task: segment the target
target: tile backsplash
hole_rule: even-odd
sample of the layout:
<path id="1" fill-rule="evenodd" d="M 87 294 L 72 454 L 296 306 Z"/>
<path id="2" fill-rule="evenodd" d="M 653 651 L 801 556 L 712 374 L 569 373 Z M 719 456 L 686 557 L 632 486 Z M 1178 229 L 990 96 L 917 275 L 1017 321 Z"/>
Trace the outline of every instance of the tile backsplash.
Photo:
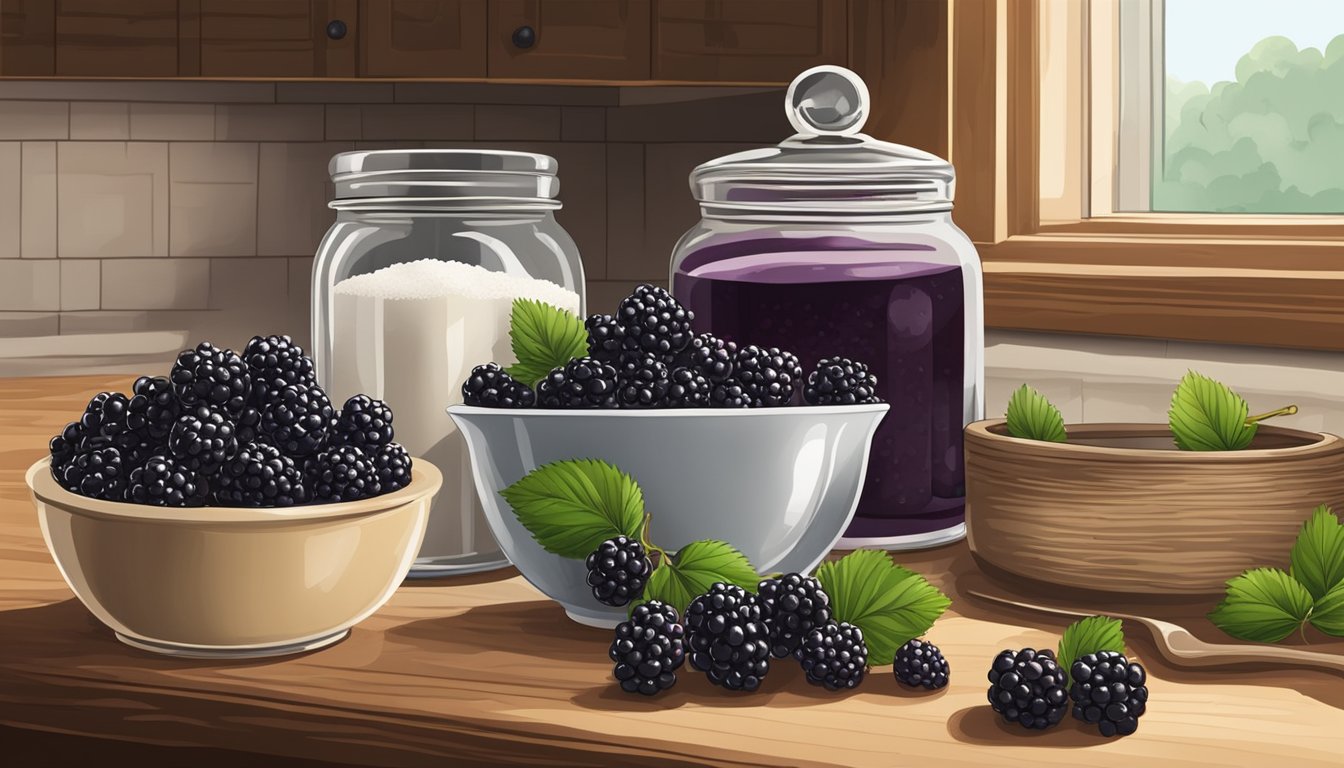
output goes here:
<path id="1" fill-rule="evenodd" d="M 558 158 L 564 207 L 557 215 L 582 252 L 591 300 L 598 306 L 611 304 L 637 281 L 665 282 L 672 245 L 699 215 L 685 182 L 695 164 L 728 152 L 776 142 L 789 133 L 776 89 L 582 87 L 467 84 L 0 81 L 0 375 L 120 369 L 168 358 L 187 341 L 205 338 L 236 346 L 256 331 L 286 332 L 305 340 L 308 334 L 309 271 L 318 242 L 332 220 L 327 162 L 337 152 L 363 148 L 488 147 L 542 152 Z"/>

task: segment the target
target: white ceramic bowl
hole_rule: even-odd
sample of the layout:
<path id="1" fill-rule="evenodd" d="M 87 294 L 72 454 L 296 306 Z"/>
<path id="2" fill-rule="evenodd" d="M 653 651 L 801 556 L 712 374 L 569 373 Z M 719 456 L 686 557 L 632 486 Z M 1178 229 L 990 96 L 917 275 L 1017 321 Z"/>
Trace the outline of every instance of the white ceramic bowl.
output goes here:
<path id="1" fill-rule="evenodd" d="M 529 582 L 563 606 L 573 620 L 589 625 L 608 627 L 625 618 L 627 610 L 598 604 L 585 584 L 586 567 L 579 561 L 544 552 L 518 520 L 499 492 L 541 465 L 565 459 L 591 458 L 606 461 L 629 473 L 640 484 L 651 520 L 650 538 L 661 547 L 674 550 L 698 539 L 719 539 L 731 543 L 747 555 L 759 572 L 807 572 L 822 560 L 842 534 L 854 514 L 863 485 L 872 437 L 889 406 L 884 404 L 745 409 L 613 410 L 506 410 L 454 405 L 447 410 L 466 437 L 475 481 L 491 530 L 504 552 Z"/>
<path id="2" fill-rule="evenodd" d="M 190 657 L 242 658 L 280 655 L 322 648 L 345 637 L 351 627 L 382 607 L 405 577 L 423 539 L 431 500 L 442 482 L 434 465 L 414 458 L 411 484 L 396 492 L 360 501 L 281 508 L 169 508 L 89 499 L 63 489 L 53 478 L 46 458 L 29 468 L 27 475 L 44 539 L 65 580 L 83 604 L 127 645 L 159 653 Z"/>

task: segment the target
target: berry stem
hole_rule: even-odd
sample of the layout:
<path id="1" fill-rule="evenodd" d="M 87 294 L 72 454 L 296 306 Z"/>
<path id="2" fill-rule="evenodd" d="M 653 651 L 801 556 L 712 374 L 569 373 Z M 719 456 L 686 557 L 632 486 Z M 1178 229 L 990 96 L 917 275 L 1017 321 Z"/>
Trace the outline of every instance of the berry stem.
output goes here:
<path id="1" fill-rule="evenodd" d="M 1268 412 L 1247 417 L 1245 423 L 1249 425 L 1254 424 L 1267 419 L 1288 415 L 1293 415 L 1298 413 L 1298 406 L 1294 404 L 1290 405 Z"/>
<path id="2" fill-rule="evenodd" d="M 651 521 L 651 514 L 646 512 L 642 526 L 639 535 L 639 541 L 649 554 L 657 553 L 660 565 L 670 562 L 670 557 L 666 551 L 651 542 L 648 535 Z"/>

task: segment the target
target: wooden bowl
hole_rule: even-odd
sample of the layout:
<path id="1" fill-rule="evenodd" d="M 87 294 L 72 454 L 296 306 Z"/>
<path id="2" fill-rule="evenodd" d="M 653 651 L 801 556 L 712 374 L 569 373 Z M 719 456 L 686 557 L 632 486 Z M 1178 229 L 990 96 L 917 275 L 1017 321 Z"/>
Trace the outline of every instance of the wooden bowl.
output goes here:
<path id="1" fill-rule="evenodd" d="M 1225 452 L 1177 451 L 1166 424 L 1069 424 L 1067 444 L 1009 437 L 1003 420 L 974 422 L 965 429 L 966 519 L 970 549 L 978 559 L 1000 570 L 1038 582 L 1112 593 L 1182 595 L 1223 593 L 1226 581 L 1247 569 L 1261 566 L 1284 567 L 1300 527 L 1319 503 L 1344 509 L 1344 440 L 1336 436 L 1261 425 L 1249 449 Z"/>

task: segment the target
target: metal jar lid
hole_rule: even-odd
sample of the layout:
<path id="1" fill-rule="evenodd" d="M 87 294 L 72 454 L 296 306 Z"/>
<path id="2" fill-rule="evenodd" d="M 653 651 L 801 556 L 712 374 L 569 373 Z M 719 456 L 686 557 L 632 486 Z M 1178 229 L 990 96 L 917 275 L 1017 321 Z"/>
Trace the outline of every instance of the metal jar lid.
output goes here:
<path id="1" fill-rule="evenodd" d="M 928 152 L 875 139 L 860 132 L 869 114 L 869 91 L 860 76 L 845 68 L 828 65 L 805 70 L 789 86 L 785 100 L 785 113 L 797 134 L 775 146 L 723 156 L 698 166 L 690 175 L 691 190 L 707 214 L 744 217 L 792 215 L 875 216 L 951 210 L 956 173 L 948 162 Z"/>
<path id="2" fill-rule="evenodd" d="M 345 152 L 334 155 L 329 164 L 329 172 L 335 187 L 335 199 L 330 206 L 337 209 L 366 208 L 389 209 L 435 207 L 469 209 L 487 209 L 496 207 L 550 209 L 560 208 L 557 160 L 544 154 L 499 150 L 459 149 L 405 149 Z"/>

